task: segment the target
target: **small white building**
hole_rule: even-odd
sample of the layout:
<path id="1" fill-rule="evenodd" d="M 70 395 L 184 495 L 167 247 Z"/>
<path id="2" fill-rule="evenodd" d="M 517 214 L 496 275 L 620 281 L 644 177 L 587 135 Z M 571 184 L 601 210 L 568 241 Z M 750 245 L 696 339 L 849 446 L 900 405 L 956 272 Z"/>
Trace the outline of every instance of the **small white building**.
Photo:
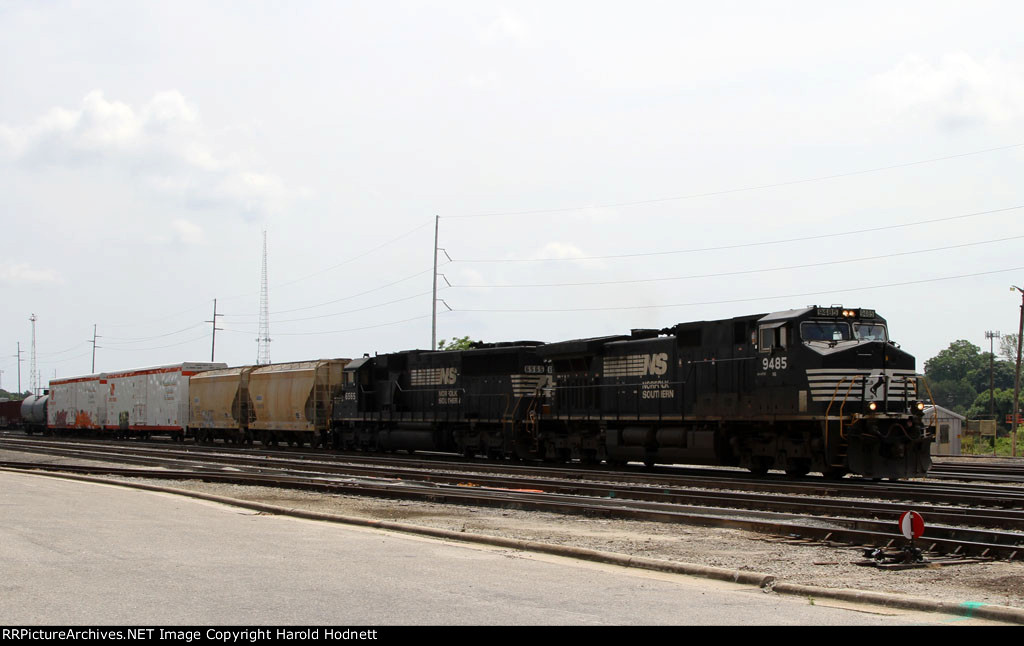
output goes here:
<path id="1" fill-rule="evenodd" d="M 931 448 L 931 455 L 961 455 L 961 441 L 966 421 L 965 417 L 941 406 L 929 405 L 924 408 L 923 424 L 934 428 L 935 440 Z"/>

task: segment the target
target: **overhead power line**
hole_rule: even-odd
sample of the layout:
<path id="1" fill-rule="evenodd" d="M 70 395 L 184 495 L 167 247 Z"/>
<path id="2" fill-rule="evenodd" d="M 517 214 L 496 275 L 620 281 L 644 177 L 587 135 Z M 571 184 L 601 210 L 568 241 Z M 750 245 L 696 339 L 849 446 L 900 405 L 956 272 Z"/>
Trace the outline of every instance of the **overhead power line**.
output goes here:
<path id="1" fill-rule="evenodd" d="M 377 246 L 372 248 L 361 254 L 347 259 L 339 263 L 293 280 L 278 284 L 273 286 L 275 288 L 292 284 L 338 268 L 362 258 L 370 255 L 386 246 L 398 241 L 428 226 L 431 222 L 427 222 L 405 233 Z"/>
<path id="2" fill-rule="evenodd" d="M 357 313 L 419 298 L 431 294 L 431 290 L 413 295 L 385 302 L 345 311 L 308 317 L 277 320 L 276 323 L 298 322 L 326 318 L 330 318 L 355 313 Z"/>
<path id="3" fill-rule="evenodd" d="M 911 251 L 889 253 L 876 256 L 854 258 L 769 268 L 753 269 L 672 277 L 563 283 L 509 284 L 479 285 L 468 285 L 454 284 L 452 288 L 485 288 L 489 289 L 516 288 L 537 288 L 595 286 L 675 281 L 774 272 L 877 260 L 934 252 L 1022 239 L 1024 235 L 1005 238 Z"/>
<path id="4" fill-rule="evenodd" d="M 309 310 L 334 304 L 376 292 L 412 279 L 423 275 L 430 272 L 432 269 L 427 269 L 383 285 L 366 290 L 336 299 L 312 305 L 271 312 L 271 314 L 275 315 Z M 241 319 L 253 319 L 252 315 L 222 315 L 235 320 L 238 322 L 245 322 Z M 294 320 L 307 320 L 305 319 L 291 319 Z M 326 316 L 334 316 L 332 315 L 323 315 Z"/>
<path id="5" fill-rule="evenodd" d="M 1024 205 L 1017 206 L 920 221 L 833 233 L 776 240 L 687 249 L 592 256 L 515 259 L 452 259 L 453 263 L 512 263 L 535 262 L 601 260 L 695 253 L 765 246 L 830 238 L 911 227 L 995 214 L 1022 209 Z"/>
<path id="6" fill-rule="evenodd" d="M 557 208 L 496 212 L 486 212 L 449 216 L 442 216 L 448 218 L 478 218 L 562 213 L 576 212 L 589 209 L 614 208 L 678 201 L 795 185 L 843 178 L 932 163 L 1021 147 L 1024 142 L 1010 145 L 963 153 L 849 172 L 773 183 L 741 187 L 669 197 L 632 201 Z"/>
<path id="7" fill-rule="evenodd" d="M 455 309 L 456 312 L 489 313 L 553 313 L 603 311 L 636 310 L 713 305 L 783 299 L 812 296 L 819 296 L 850 292 L 905 286 L 1018 271 L 1024 270 L 1024 266 L 1004 269 L 919 280 L 858 287 L 839 288 L 820 291 L 746 298 L 649 305 L 636 305 L 574 308 L 524 308 L 520 309 L 508 308 Z"/>
<path id="8" fill-rule="evenodd" d="M 182 333 L 204 325 L 204 323 L 196 323 L 196 324 L 168 333 L 146 337 L 125 338 L 119 337 L 105 336 L 106 342 L 109 344 L 114 341 L 113 345 L 125 345 L 135 343 L 145 342 L 167 337 Z"/>
<path id="9" fill-rule="evenodd" d="M 284 333 L 279 332 L 275 333 L 278 336 L 309 336 L 335 334 L 366 330 L 379 328 L 432 317 L 430 314 L 394 321 L 353 328 L 338 330 L 312 332 Z M 251 334 L 250 331 L 226 329 L 223 330 L 227 332 Z"/>
<path id="10" fill-rule="evenodd" d="M 204 333 L 202 336 L 197 337 L 176 343 L 162 346 L 142 348 L 125 348 L 107 347 L 104 349 L 124 352 L 147 351 L 175 347 L 207 339 L 208 335 Z"/>

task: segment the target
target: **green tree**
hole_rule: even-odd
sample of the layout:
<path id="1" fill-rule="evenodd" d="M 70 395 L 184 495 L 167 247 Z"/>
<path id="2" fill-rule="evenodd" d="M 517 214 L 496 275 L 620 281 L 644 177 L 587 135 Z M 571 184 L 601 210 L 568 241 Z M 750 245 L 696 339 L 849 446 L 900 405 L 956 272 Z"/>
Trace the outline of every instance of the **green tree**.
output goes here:
<path id="1" fill-rule="evenodd" d="M 960 380 L 929 381 L 931 393 L 937 404 L 966 417 L 968 408 L 974 403 L 978 396 L 977 392 L 965 378 Z"/>
<path id="2" fill-rule="evenodd" d="M 947 348 L 925 363 L 925 373 L 937 404 L 968 417 L 989 416 L 989 394 L 990 384 L 994 384 L 997 410 L 998 414 L 1000 392 L 1006 389 L 1012 391 L 1014 380 L 1014 364 L 1007 361 L 997 360 L 988 352 L 981 352 L 981 348 L 963 339 L 952 342 Z"/>
<path id="3" fill-rule="evenodd" d="M 1015 366 L 1008 361 L 996 360 L 990 363 L 990 354 L 986 352 L 981 354 L 982 360 L 981 365 L 970 370 L 967 375 L 967 380 L 977 392 L 989 391 L 990 383 L 994 383 L 996 389 L 1013 387 Z"/>
<path id="4" fill-rule="evenodd" d="M 1000 426 L 1003 426 L 1006 418 L 1010 413 L 1013 405 L 1013 387 L 1008 388 L 996 388 L 994 392 L 994 398 L 995 419 Z M 967 411 L 967 417 L 972 419 L 983 418 L 988 418 L 990 413 L 990 397 L 989 390 L 987 389 L 979 394 Z"/>
<path id="5" fill-rule="evenodd" d="M 979 347 L 966 340 L 956 340 L 950 346 L 925 363 L 925 372 L 930 381 L 959 381 L 967 378 L 970 372 L 988 366 L 982 355 Z"/>
<path id="6" fill-rule="evenodd" d="M 476 344 L 482 343 L 479 341 L 472 341 L 468 335 L 460 338 L 452 337 L 451 341 L 449 342 L 442 339 L 438 343 L 438 350 L 460 350 L 471 349 Z"/>

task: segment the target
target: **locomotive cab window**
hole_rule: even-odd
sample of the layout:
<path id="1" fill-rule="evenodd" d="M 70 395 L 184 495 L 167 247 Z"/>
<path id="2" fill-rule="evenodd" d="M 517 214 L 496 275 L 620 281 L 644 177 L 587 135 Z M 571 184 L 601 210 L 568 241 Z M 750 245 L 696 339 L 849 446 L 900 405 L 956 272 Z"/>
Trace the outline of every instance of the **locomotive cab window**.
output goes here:
<path id="1" fill-rule="evenodd" d="M 861 340 L 874 341 L 880 341 L 884 342 L 888 340 L 885 326 L 877 323 L 854 323 L 854 330 L 857 338 Z"/>
<path id="2" fill-rule="evenodd" d="M 785 322 L 778 322 L 760 326 L 759 331 L 759 339 L 758 348 L 760 353 L 768 353 L 777 348 L 785 348 L 787 345 L 787 338 Z"/>
<path id="3" fill-rule="evenodd" d="M 800 327 L 800 333 L 802 341 L 825 341 L 829 342 L 850 340 L 852 338 L 849 324 L 841 321 L 804 321 Z"/>

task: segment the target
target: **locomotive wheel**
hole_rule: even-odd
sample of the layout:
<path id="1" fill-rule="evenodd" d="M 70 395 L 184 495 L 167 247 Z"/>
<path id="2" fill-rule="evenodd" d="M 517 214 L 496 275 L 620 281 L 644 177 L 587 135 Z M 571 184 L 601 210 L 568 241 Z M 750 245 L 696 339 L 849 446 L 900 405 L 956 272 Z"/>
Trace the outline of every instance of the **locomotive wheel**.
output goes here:
<path id="1" fill-rule="evenodd" d="M 750 466 L 748 468 L 755 476 L 760 477 L 766 476 L 774 461 L 770 458 L 766 457 L 752 457 Z"/>
<path id="2" fill-rule="evenodd" d="M 825 479 L 832 480 L 837 480 L 841 479 L 845 476 L 846 472 L 844 468 L 831 466 L 823 470 L 822 474 Z"/>
<path id="3" fill-rule="evenodd" d="M 810 464 L 808 460 L 790 460 L 784 473 L 791 477 L 799 477 L 806 476 L 810 471 Z"/>

